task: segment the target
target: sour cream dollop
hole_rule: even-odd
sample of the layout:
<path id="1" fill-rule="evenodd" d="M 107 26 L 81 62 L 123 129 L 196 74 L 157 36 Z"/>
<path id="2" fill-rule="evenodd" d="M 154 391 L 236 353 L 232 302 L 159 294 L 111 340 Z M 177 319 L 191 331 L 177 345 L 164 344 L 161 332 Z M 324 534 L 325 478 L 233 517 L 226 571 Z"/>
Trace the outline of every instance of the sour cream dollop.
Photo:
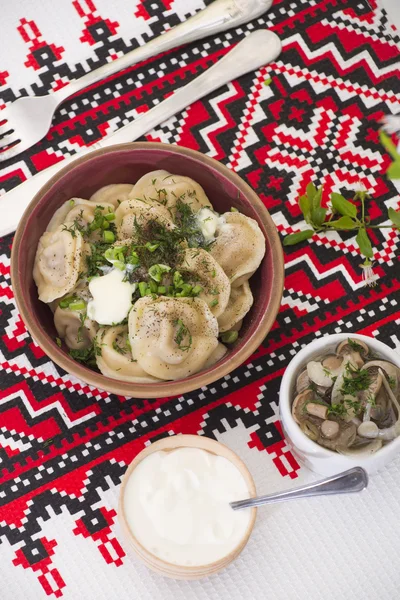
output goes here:
<path id="1" fill-rule="evenodd" d="M 221 221 L 222 217 L 213 211 L 206 207 L 203 207 L 196 215 L 197 222 L 200 229 L 206 241 L 210 241 L 214 239 L 216 231 Z"/>
<path id="2" fill-rule="evenodd" d="M 123 321 L 127 316 L 132 305 L 132 294 L 135 289 L 135 284 L 123 281 L 125 273 L 117 269 L 114 269 L 105 275 L 93 278 L 89 284 L 89 291 L 94 298 L 88 302 L 87 311 L 88 317 L 93 320 L 102 325 L 111 325 Z"/>
<path id="3" fill-rule="evenodd" d="M 168 562 L 182 566 L 196 566 L 209 564 L 226 556 L 235 549 L 245 535 L 251 519 L 251 510 L 234 511 L 230 506 L 230 502 L 248 497 L 249 493 L 246 482 L 237 467 L 227 459 L 196 448 L 180 448 L 169 452 L 163 451 L 156 452 L 143 459 L 133 471 L 127 482 L 123 500 L 125 516 L 129 527 L 136 538 L 144 547 L 154 555 Z"/>

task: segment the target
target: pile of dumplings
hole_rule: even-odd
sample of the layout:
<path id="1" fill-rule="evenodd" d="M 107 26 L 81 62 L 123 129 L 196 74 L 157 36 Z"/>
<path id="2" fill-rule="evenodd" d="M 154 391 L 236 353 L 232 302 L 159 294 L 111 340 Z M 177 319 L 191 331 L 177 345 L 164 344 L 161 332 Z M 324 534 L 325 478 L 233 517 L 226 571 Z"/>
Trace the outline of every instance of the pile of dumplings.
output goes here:
<path id="1" fill-rule="evenodd" d="M 88 199 L 74 198 L 64 203 L 55 213 L 39 241 L 33 272 L 40 300 L 48 304 L 52 311 L 59 338 L 65 343 L 73 357 L 87 357 L 86 364 L 108 377 L 128 382 L 142 383 L 181 379 L 208 368 L 220 360 L 227 351 L 226 344 L 236 340 L 244 317 L 254 303 L 249 280 L 259 266 L 265 253 L 265 239 L 256 221 L 235 210 L 219 215 L 215 212 L 202 187 L 190 178 L 161 171 L 154 171 L 145 175 L 135 184 L 114 184 L 103 187 Z M 207 208 L 215 215 L 215 230 L 209 243 L 195 248 L 184 242 L 179 263 L 166 272 L 160 290 L 167 290 L 176 270 L 183 274 L 189 289 L 201 290 L 194 298 L 165 293 L 133 294 L 130 310 L 122 322 L 109 324 L 99 323 L 89 318 L 87 307 L 92 298 L 89 287 L 88 259 L 97 247 L 104 249 L 103 232 L 91 226 L 100 210 L 112 217 L 115 236 L 109 248 L 135 243 L 135 226 L 147 227 L 152 221 L 162 224 L 166 231 L 174 231 L 178 200 L 189 205 L 195 215 Z M 75 301 L 69 305 L 66 301 L 72 294 Z"/>

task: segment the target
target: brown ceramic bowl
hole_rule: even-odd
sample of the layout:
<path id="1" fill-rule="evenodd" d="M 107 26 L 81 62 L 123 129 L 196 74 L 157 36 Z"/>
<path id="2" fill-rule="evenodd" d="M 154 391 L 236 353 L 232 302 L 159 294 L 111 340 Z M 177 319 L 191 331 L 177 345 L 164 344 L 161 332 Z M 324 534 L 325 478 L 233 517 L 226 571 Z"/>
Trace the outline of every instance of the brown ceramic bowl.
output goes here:
<path id="1" fill-rule="evenodd" d="M 284 276 L 283 254 L 277 231 L 267 210 L 257 195 L 240 177 L 220 163 L 198 152 L 186 148 L 158 143 L 139 142 L 114 146 L 93 152 L 78 159 L 49 180 L 35 196 L 23 215 L 14 239 L 11 261 L 11 276 L 16 302 L 23 320 L 32 336 L 50 358 L 63 369 L 89 384 L 112 393 L 126 396 L 147 398 L 179 395 L 212 383 L 238 367 L 255 351 L 269 332 L 277 314 L 281 301 Z M 259 269 L 250 281 L 255 303 L 244 321 L 239 341 L 220 361 L 210 368 L 184 379 L 161 383 L 134 384 L 111 379 L 76 362 L 68 354 L 66 347 L 59 348 L 55 340 L 57 336 L 50 308 L 38 300 L 37 290 L 32 274 L 35 255 L 39 239 L 57 208 L 64 202 L 73 197 L 88 198 L 102 186 L 113 183 L 134 183 L 144 174 L 155 169 L 164 169 L 173 173 L 191 177 L 202 186 L 215 209 L 219 212 L 226 212 L 233 206 L 249 217 L 256 219 L 266 238 L 266 254 Z"/>
<path id="2" fill-rule="evenodd" d="M 256 497 L 256 487 L 251 474 L 241 459 L 225 445 L 204 436 L 190 435 L 178 435 L 161 439 L 153 443 L 140 452 L 128 467 L 123 478 L 119 498 L 118 516 L 123 531 L 131 547 L 146 566 L 159 574 L 175 579 L 188 580 L 197 579 L 217 573 L 233 562 L 245 547 L 251 535 L 255 524 L 257 513 L 256 507 L 251 509 L 251 518 L 245 533 L 236 546 L 229 554 L 222 558 L 206 565 L 192 566 L 182 566 L 170 563 L 154 555 L 141 544 L 130 529 L 125 513 L 125 488 L 128 480 L 133 471 L 141 461 L 154 452 L 163 451 L 172 451 L 181 447 L 198 448 L 227 459 L 236 466 L 247 483 L 248 491 L 248 497 Z"/>

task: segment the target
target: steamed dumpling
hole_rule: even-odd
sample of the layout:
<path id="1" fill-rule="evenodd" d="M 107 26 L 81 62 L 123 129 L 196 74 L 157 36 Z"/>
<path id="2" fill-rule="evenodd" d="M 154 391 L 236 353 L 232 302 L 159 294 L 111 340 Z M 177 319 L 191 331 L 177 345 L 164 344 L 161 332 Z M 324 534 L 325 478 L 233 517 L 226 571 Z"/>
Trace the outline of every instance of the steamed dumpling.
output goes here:
<path id="1" fill-rule="evenodd" d="M 140 225 L 144 225 L 152 220 L 158 221 L 169 228 L 173 227 L 170 213 L 166 207 L 156 202 L 134 199 L 123 201 L 115 212 L 115 223 L 117 227 L 118 237 L 121 239 L 131 238 L 135 233 L 135 221 Z"/>
<path id="2" fill-rule="evenodd" d="M 250 309 L 253 303 L 253 298 L 250 287 L 247 281 L 239 287 L 232 287 L 228 303 L 223 313 L 218 317 L 219 331 L 222 333 L 233 329 L 238 323 L 241 324 L 241 321 Z"/>
<path id="3" fill-rule="evenodd" d="M 156 299 L 147 296 L 138 300 L 131 311 L 129 317 L 129 337 L 133 357 L 137 359 L 139 366 L 151 375 L 167 380 L 177 380 L 191 375 L 202 369 L 210 356 L 218 345 L 218 323 L 205 302 L 198 298 L 171 298 L 163 296 Z"/>
<path id="4" fill-rule="evenodd" d="M 130 195 L 131 198 L 139 198 L 147 200 L 156 201 L 175 211 L 177 200 L 179 199 L 184 203 L 190 205 L 193 211 L 196 212 L 204 206 L 212 207 L 202 187 L 191 178 L 179 175 L 174 175 L 164 170 L 159 170 L 148 173 L 141 177 L 135 185 Z"/>
<path id="5" fill-rule="evenodd" d="M 187 282 L 193 285 L 200 285 L 203 289 L 198 297 L 206 302 L 214 316 L 217 317 L 223 313 L 228 303 L 231 289 L 229 280 L 223 269 L 207 251 L 200 248 L 187 248 L 183 253 L 181 261 L 177 268 Z"/>
<path id="6" fill-rule="evenodd" d="M 59 337 L 63 339 L 68 347 L 72 349 L 85 349 L 90 347 L 94 338 L 95 338 L 98 326 L 95 322 L 87 318 L 84 321 L 82 326 L 81 316 L 84 311 L 80 310 L 81 311 L 72 310 L 58 306 L 55 311 L 54 316 L 54 323 Z"/>
<path id="7" fill-rule="evenodd" d="M 238 212 L 232 212 L 224 214 L 217 228 L 215 241 L 211 247 L 211 254 L 221 266 L 229 278 L 232 287 L 239 287 L 250 278 L 259 266 L 265 253 L 265 239 L 263 234 L 256 221 Z"/>
<path id="8" fill-rule="evenodd" d="M 113 326 L 99 329 L 96 340 L 97 353 L 96 358 L 97 365 L 102 374 L 108 377 L 119 380 L 137 383 L 148 383 L 160 381 L 159 380 L 147 374 L 133 358 L 131 351 L 128 345 L 128 326 Z"/>
<path id="9" fill-rule="evenodd" d="M 207 360 L 203 367 L 204 370 L 209 368 L 213 366 L 215 364 L 220 361 L 227 352 L 227 347 L 223 344 L 219 342 L 217 346 L 213 352 Z"/>
<path id="10" fill-rule="evenodd" d="M 91 201 L 79 198 L 73 198 L 65 202 L 54 214 L 47 227 L 47 231 L 53 232 L 62 225 L 68 227 L 75 223 L 84 228 L 93 221 L 96 208 L 101 208 L 106 215 L 109 212 L 114 212 L 114 206 L 110 203 L 95 204 Z"/>
<path id="11" fill-rule="evenodd" d="M 111 184 L 103 187 L 96 191 L 90 198 L 90 202 L 97 204 L 110 203 L 117 209 L 118 205 L 129 198 L 129 195 L 133 188 L 133 184 Z"/>
<path id="12" fill-rule="evenodd" d="M 44 302 L 49 303 L 56 299 L 61 297 L 73 290 L 78 281 L 79 274 L 83 269 L 85 258 L 85 245 L 82 237 L 79 232 L 74 232 L 74 235 L 60 227 L 53 232 L 45 232 L 40 238 L 34 263 L 33 276 L 39 292 L 39 299 Z"/>

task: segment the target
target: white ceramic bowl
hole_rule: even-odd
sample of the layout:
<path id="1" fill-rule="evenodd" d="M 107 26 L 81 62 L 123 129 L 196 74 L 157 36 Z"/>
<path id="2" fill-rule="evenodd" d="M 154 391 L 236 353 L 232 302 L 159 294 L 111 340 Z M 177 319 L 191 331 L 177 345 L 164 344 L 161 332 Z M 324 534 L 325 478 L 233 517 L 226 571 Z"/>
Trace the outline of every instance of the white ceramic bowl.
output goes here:
<path id="1" fill-rule="evenodd" d="M 323 475 L 330 475 L 335 474 L 355 466 L 361 466 L 371 475 L 385 466 L 395 458 L 400 453 L 400 436 L 384 446 L 374 454 L 366 457 L 356 457 L 345 456 L 320 446 L 303 433 L 291 415 L 291 407 L 295 394 L 296 379 L 298 375 L 305 367 L 308 362 L 315 359 L 325 352 L 334 352 L 340 342 L 349 338 L 363 340 L 376 355 L 383 359 L 391 362 L 400 368 L 400 355 L 387 345 L 373 338 L 353 333 L 345 333 L 325 336 L 315 340 L 299 351 L 289 364 L 283 376 L 280 389 L 280 417 L 284 433 L 293 453 L 298 460 L 313 472 Z"/>

